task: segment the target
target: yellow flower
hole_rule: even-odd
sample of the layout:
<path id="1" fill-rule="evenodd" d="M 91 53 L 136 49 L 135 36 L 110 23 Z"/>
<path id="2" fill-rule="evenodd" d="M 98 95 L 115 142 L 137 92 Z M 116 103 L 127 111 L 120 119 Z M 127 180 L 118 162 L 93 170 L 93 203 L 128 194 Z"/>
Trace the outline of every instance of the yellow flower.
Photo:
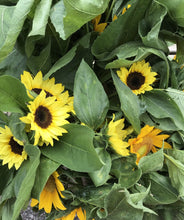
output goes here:
<path id="1" fill-rule="evenodd" d="M 27 124 L 30 124 L 30 130 L 36 131 L 35 132 L 34 146 L 35 145 L 40 144 L 41 146 L 44 142 L 47 146 L 50 143 L 53 147 L 53 139 L 54 139 L 58 140 L 57 136 L 62 136 L 63 133 L 67 133 L 67 132 L 64 128 L 60 127 L 69 122 L 65 119 L 70 115 L 68 113 L 71 109 L 69 105 L 64 105 L 63 102 L 57 101 L 56 101 L 54 96 L 52 97 L 47 97 L 46 99 L 46 94 L 43 90 L 33 101 L 30 101 L 28 107 L 30 111 L 27 115 L 28 116 L 21 117 L 20 120 Z"/>
<path id="2" fill-rule="evenodd" d="M 60 195 L 63 199 L 64 197 L 61 192 L 62 191 L 64 191 L 64 187 L 63 185 L 58 178 L 59 176 L 59 174 L 55 171 L 49 178 L 40 195 L 40 197 L 39 201 L 36 199 L 32 199 L 31 202 L 31 207 L 33 207 L 37 205 L 39 202 L 38 210 L 42 209 L 43 207 L 46 213 L 50 213 L 52 208 L 52 204 L 54 206 L 56 210 L 60 209 L 61 210 L 66 210 L 66 209 L 62 203 L 60 197 Z"/>
<path id="3" fill-rule="evenodd" d="M 36 94 L 40 94 L 41 91 L 44 90 L 46 94 L 46 97 L 50 97 L 55 96 L 57 101 L 60 101 L 64 103 L 62 104 L 68 104 L 71 108 L 72 111 L 73 109 L 73 97 L 69 97 L 69 95 L 68 91 L 65 91 L 64 93 L 64 86 L 60 83 L 55 84 L 55 79 L 54 77 L 50 79 L 44 80 L 43 81 L 43 76 L 41 71 L 40 70 L 34 78 L 34 80 L 32 77 L 30 73 L 26 71 L 25 70 L 21 76 L 21 82 L 23 83 L 27 90 L 29 97 L 33 99 L 34 98 L 30 93 L 30 91 L 34 91 Z"/>
<path id="4" fill-rule="evenodd" d="M 74 209 L 71 213 L 66 216 L 60 218 L 54 219 L 57 220 L 73 220 L 76 218 L 74 217 L 78 217 L 79 220 L 86 220 L 86 211 L 84 210 L 83 212 L 81 207 L 78 208 Z"/>
<path id="5" fill-rule="evenodd" d="M 120 119 L 114 122 L 115 115 L 113 115 L 113 118 L 108 125 L 108 129 L 107 134 L 109 137 L 109 141 L 111 145 L 111 146 L 116 152 L 117 153 L 123 156 L 128 156 L 129 154 L 129 150 L 126 148 L 130 145 L 127 142 L 123 141 L 125 139 L 128 134 L 127 130 L 123 130 L 124 126 L 124 119 Z"/>
<path id="6" fill-rule="evenodd" d="M 15 166 L 16 170 L 20 167 L 23 161 L 27 159 L 27 154 L 24 149 L 23 142 L 16 139 L 13 135 L 9 127 L 5 126 L 5 128 L 0 127 L 0 160 L 2 160 L 2 165 L 7 164 L 9 169 L 14 166 Z"/>
<path id="7" fill-rule="evenodd" d="M 155 72 L 151 72 L 151 66 L 150 68 L 148 61 L 146 64 L 144 60 L 142 61 L 140 61 L 133 64 L 129 70 L 129 71 L 124 67 L 120 68 L 120 71 L 117 71 L 117 73 L 121 81 L 127 85 L 132 91 L 133 93 L 137 95 L 153 89 L 150 85 L 156 80 L 155 76 L 158 74 Z"/>
<path id="8" fill-rule="evenodd" d="M 128 9 L 131 7 L 131 4 L 128 4 L 127 9 L 125 6 L 122 11 L 122 16 L 127 10 Z M 114 14 L 113 21 L 117 19 L 118 17 L 115 15 Z"/>
<path id="9" fill-rule="evenodd" d="M 164 144 L 164 148 L 172 148 L 171 145 L 164 141 L 166 139 L 170 136 L 169 135 L 163 134 L 159 135 L 162 131 L 159 129 L 153 127 L 155 126 L 151 126 L 147 125 L 146 126 L 142 128 L 140 134 L 136 137 L 138 138 L 129 139 L 128 142 L 130 145 L 130 152 L 136 154 L 137 156 L 137 158 L 136 163 L 138 164 L 141 158 L 145 156 L 151 151 L 154 153 L 155 152 L 159 149 L 157 148 L 162 148 L 163 142 Z"/>
<path id="10" fill-rule="evenodd" d="M 101 15 L 98 15 L 97 17 L 92 20 L 92 22 L 94 25 L 94 31 L 101 33 L 102 33 L 107 25 L 107 23 L 100 23 L 99 25 L 99 23 L 101 19 Z"/>

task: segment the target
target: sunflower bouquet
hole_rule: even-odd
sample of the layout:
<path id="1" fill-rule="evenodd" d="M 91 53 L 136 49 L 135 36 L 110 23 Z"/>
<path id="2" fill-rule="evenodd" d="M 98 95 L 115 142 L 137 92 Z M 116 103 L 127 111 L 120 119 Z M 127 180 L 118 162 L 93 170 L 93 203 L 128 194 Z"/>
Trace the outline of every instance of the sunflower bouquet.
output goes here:
<path id="1" fill-rule="evenodd" d="M 46 220 L 154 220 L 184 219 L 184 55 L 184 1 L 178 0 L 77 0 L 0 0 L 1 25 L 0 30 L 0 215 L 2 220 L 14 220 L 21 219 L 21 212 L 29 206 L 36 212 L 44 211 Z M 176 44 L 177 50 L 173 59 L 169 47 Z"/>

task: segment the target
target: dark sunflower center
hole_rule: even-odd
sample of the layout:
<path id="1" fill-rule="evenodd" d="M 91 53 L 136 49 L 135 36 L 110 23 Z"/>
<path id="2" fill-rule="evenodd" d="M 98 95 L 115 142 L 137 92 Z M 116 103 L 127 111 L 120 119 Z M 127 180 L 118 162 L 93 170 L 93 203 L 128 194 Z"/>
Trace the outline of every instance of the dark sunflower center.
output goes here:
<path id="1" fill-rule="evenodd" d="M 23 147 L 23 146 L 18 144 L 13 138 L 12 136 L 9 142 L 10 147 L 11 145 L 11 151 L 16 154 L 22 155 Z"/>
<path id="2" fill-rule="evenodd" d="M 36 109 L 34 121 L 42 128 L 47 128 L 52 122 L 52 116 L 48 108 L 45 107 L 41 105 Z"/>
<path id="3" fill-rule="evenodd" d="M 133 72 L 129 74 L 127 78 L 127 83 L 128 87 L 132 90 L 136 90 L 140 88 L 144 83 L 145 82 L 145 78 L 141 73 L 137 72 Z"/>
<path id="4" fill-rule="evenodd" d="M 33 88 L 32 91 L 33 91 L 37 94 L 39 95 L 42 90 L 42 89 L 37 88 Z M 45 90 L 44 90 L 46 94 L 46 99 L 48 97 L 52 97 L 53 95 L 47 91 Z"/>

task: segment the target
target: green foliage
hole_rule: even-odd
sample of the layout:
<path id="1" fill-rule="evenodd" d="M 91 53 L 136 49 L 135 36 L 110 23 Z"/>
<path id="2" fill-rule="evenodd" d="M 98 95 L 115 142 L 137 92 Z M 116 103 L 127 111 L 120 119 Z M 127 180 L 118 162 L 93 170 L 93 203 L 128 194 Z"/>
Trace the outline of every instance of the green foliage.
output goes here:
<path id="1" fill-rule="evenodd" d="M 57 143 L 55 143 L 54 147 L 45 147 L 41 149 L 41 151 L 44 155 L 52 160 L 65 166 L 75 171 L 86 172 L 90 172 L 95 171 L 101 168 L 103 164 L 97 154 L 94 148 L 93 143 L 94 131 L 89 128 L 85 126 L 73 124 L 69 124 L 64 126 L 68 133 L 63 135 Z"/>
<path id="2" fill-rule="evenodd" d="M 104 122 L 109 105 L 108 97 L 107 96 L 100 82 L 93 71 L 92 70 L 85 62 L 86 61 L 82 61 L 77 71 L 75 79 L 74 94 L 74 108 L 77 115 L 80 120 L 87 125 L 95 130 L 96 129 Z"/>
<path id="3" fill-rule="evenodd" d="M 1 76 L 0 79 L 0 90 L 1 94 L 0 99 L 0 110 L 3 111 L 11 112 L 22 113 L 27 109 L 26 104 L 29 100 L 26 90 L 23 84 L 17 79 L 13 77 L 9 76 Z"/>

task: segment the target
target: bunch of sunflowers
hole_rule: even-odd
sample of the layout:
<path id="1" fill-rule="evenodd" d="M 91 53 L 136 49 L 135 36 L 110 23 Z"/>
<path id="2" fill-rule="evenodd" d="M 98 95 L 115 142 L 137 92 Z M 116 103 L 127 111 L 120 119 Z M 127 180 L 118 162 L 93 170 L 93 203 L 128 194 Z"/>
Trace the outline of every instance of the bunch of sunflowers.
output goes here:
<path id="1" fill-rule="evenodd" d="M 44 211 L 47 220 L 153 220 L 184 219 L 184 70 L 183 66 L 184 60 L 184 2 L 180 0 L 175 1 L 169 0 L 41 0 L 7 0 L 0 3 L 1 26 L 0 31 L 0 215 L 3 220 L 12 220 L 21 219 L 21 211 L 31 206 L 34 212 Z M 174 44 L 178 47 L 175 57 L 171 59 L 169 47 Z"/>

